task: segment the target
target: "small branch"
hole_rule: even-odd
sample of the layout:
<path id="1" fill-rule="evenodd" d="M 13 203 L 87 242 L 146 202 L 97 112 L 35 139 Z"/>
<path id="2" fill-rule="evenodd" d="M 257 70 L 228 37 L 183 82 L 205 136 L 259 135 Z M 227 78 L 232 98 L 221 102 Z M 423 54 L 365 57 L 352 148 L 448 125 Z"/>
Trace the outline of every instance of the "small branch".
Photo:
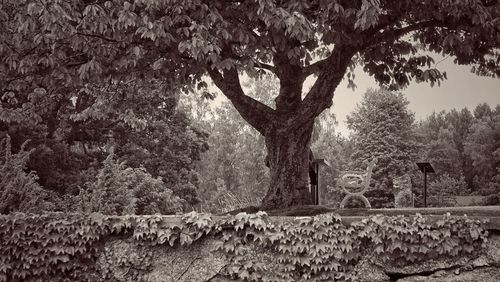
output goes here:
<path id="1" fill-rule="evenodd" d="M 391 30 L 387 30 L 382 33 L 377 33 L 373 35 L 372 40 L 368 40 L 366 43 L 362 45 L 361 49 L 386 41 L 391 40 L 395 40 L 409 33 L 426 27 L 436 26 L 441 23 L 433 19 L 433 20 L 424 21 L 409 25 L 405 27 L 398 29 Z"/>
<path id="2" fill-rule="evenodd" d="M 435 67 L 442 62 L 446 60 L 451 56 L 449 55 L 445 57 L 434 64 L 434 68 Z"/>
<path id="3" fill-rule="evenodd" d="M 255 62 L 256 67 L 268 70 L 274 73 L 276 73 L 276 68 L 273 66 L 268 64 L 257 62 Z"/>
<path id="4" fill-rule="evenodd" d="M 327 59 L 323 59 L 303 68 L 303 76 L 306 77 L 307 77 L 313 74 L 320 72 L 324 67 L 327 63 Z"/>
<path id="5" fill-rule="evenodd" d="M 118 43 L 119 41 L 109 38 L 99 35 L 95 34 L 86 34 L 88 33 L 77 32 L 76 34 L 84 36 L 96 38 L 104 40 L 109 42 Z"/>

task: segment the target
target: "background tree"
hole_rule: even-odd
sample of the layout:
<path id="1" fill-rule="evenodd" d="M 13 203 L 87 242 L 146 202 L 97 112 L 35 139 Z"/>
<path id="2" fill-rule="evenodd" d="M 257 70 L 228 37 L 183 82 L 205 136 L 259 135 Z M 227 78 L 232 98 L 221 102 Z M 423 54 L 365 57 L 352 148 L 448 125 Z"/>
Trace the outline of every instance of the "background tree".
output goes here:
<path id="1" fill-rule="evenodd" d="M 249 206 L 258 206 L 265 193 L 269 179 L 269 173 L 264 161 L 265 156 L 264 143 L 262 136 L 248 125 L 238 114 L 228 102 L 223 102 L 215 111 L 214 118 L 211 122 L 210 138 L 208 142 L 210 149 L 202 155 L 202 159 L 198 166 L 198 170 L 202 180 L 200 193 L 204 200 L 203 207 L 213 212 L 223 212 Z"/>
<path id="2" fill-rule="evenodd" d="M 211 107 L 204 104 L 191 95 L 184 99 L 185 110 L 191 114 L 193 119 L 210 135 L 208 142 L 210 149 L 202 155 L 202 160 L 197 167 L 201 178 L 201 186 L 200 193 L 203 200 L 200 208 L 213 212 L 223 212 L 249 206 L 258 206 L 265 194 L 269 181 L 269 168 L 265 166 L 265 158 L 266 154 L 263 137 L 247 123 L 243 119 L 227 100 L 218 98 L 219 106 Z M 276 96 L 278 91 L 277 78 L 266 74 L 257 80 L 247 77 L 244 86 L 252 97 L 272 107 L 274 102 L 269 98 Z"/>
<path id="3" fill-rule="evenodd" d="M 175 195 L 182 198 L 186 209 L 199 202 L 197 191 L 199 184 L 198 175 L 194 169 L 201 153 L 207 149 L 206 134 L 192 126 L 187 116 L 177 109 L 178 94 L 167 90 L 161 82 L 151 81 L 147 85 L 132 81 L 110 84 L 106 86 L 88 84 L 73 96 L 59 97 L 64 106 L 49 117 L 43 115 L 44 104 L 30 94 L 30 99 L 23 102 L 11 97 L 13 92 L 1 99 L 3 119 L 0 123 L 0 135 L 11 134 L 14 138 L 13 146 L 15 152 L 27 138 L 34 139 L 26 145 L 32 150 L 26 168 L 40 176 L 37 181 L 44 189 L 56 192 L 59 196 L 78 194 L 83 185 L 97 177 L 97 172 L 106 156 L 110 147 L 116 146 L 116 156 L 122 161 L 127 161 L 128 165 L 134 168 L 144 167 L 153 177 L 161 177 L 167 188 L 173 190 Z M 47 94 L 40 96 L 45 99 L 56 98 Z M 45 90 L 35 89 L 36 94 Z M 36 120 L 29 117 L 36 116 Z M 48 130 L 51 125 L 53 130 Z"/>
<path id="4" fill-rule="evenodd" d="M 493 110 L 488 104 L 480 104 L 472 112 L 466 108 L 459 110 L 455 109 L 432 114 L 419 124 L 415 131 L 421 144 L 419 155 L 424 156 L 424 159 L 430 161 L 436 170 L 436 178 L 430 181 L 436 183 L 436 187 L 442 184 L 445 195 L 463 195 L 467 190 L 467 193 L 488 195 L 497 193 L 495 189 L 491 189 L 494 185 L 498 162 L 495 152 L 498 147 L 495 131 L 498 123 L 496 116 L 497 109 Z M 462 183 L 463 180 L 466 184 L 466 188 L 448 184 L 452 183 Z M 453 187 L 461 187 L 458 191 L 451 191 Z M 416 182 L 421 182 L 421 177 L 415 177 Z M 417 183 L 418 188 L 424 183 Z"/>
<path id="5" fill-rule="evenodd" d="M 420 156 L 423 156 L 422 161 L 427 161 L 431 163 L 435 170 L 438 174 L 445 174 L 457 177 L 461 175 L 462 169 L 461 163 L 460 152 L 456 147 L 453 141 L 453 136 L 451 132 L 446 128 L 441 128 L 435 140 L 429 140 L 428 143 L 424 144 L 425 148 L 425 152 Z"/>
<path id="6" fill-rule="evenodd" d="M 354 149 L 349 166 L 354 169 L 365 169 L 370 161 L 376 157 L 378 161 L 372 173 L 372 189 L 366 194 L 374 207 L 388 207 L 393 205 L 392 181 L 393 177 L 401 176 L 413 170 L 418 146 L 416 142 L 413 129 L 414 121 L 414 115 L 407 109 L 408 102 L 401 93 L 396 93 L 383 89 L 377 90 L 369 89 L 364 95 L 361 103 L 357 106 L 356 110 L 347 117 L 348 126 L 353 132 L 353 145 Z"/>
<path id="7" fill-rule="evenodd" d="M 465 196 L 470 195 L 470 191 L 465 180 L 464 176 L 461 176 L 457 179 L 448 175 L 447 172 L 443 174 L 439 174 L 436 179 L 430 182 L 427 194 L 428 200 L 430 206 L 452 206 L 456 204 L 454 202 L 450 196 Z"/>
<path id="8" fill-rule="evenodd" d="M 63 2 L 52 0 L 42 2 L 9 0 L 2 3 L 0 35 L 1 79 L 2 90 L 22 99 L 39 88 L 44 89 L 43 96 L 72 96 L 90 82 L 99 84 L 159 78 L 171 89 L 193 87 L 207 74 L 235 107 L 241 116 L 264 137 L 270 162 L 270 186 L 261 206 L 267 208 L 284 207 L 296 204 L 308 204 L 308 156 L 315 117 L 331 106 L 335 90 L 346 74 L 359 64 L 381 84 L 390 87 L 403 87 L 414 81 L 440 82 L 445 76 L 431 67 L 432 57 L 417 52 L 423 50 L 454 56 L 458 64 L 474 65 L 474 72 L 497 77 L 500 73 L 498 58 L 498 2 L 489 0 L 475 1 L 421 1 L 417 3 L 409 0 L 309 1 L 152 1 L 136 0 L 132 2 L 112 1 L 89 3 L 85 1 Z M 280 89 L 273 109 L 245 94 L 241 86 L 239 72 L 247 72 L 253 75 L 264 70 L 272 72 L 279 78 Z M 303 83 L 310 74 L 318 77 L 308 93 L 302 93 Z"/>
<path id="9" fill-rule="evenodd" d="M 497 173 L 493 178 L 489 184 L 489 191 L 491 191 L 491 193 L 484 200 L 482 204 L 485 205 L 500 205 L 500 170 L 498 167 L 497 169 Z"/>
<path id="10" fill-rule="evenodd" d="M 459 111 L 454 109 L 446 114 L 446 119 L 450 125 L 448 128 L 450 129 L 453 136 L 453 143 L 455 147 L 458 152 L 458 157 L 456 160 L 460 167 L 460 168 L 455 171 L 462 171 L 462 175 L 465 177 L 464 179 L 471 188 L 472 184 L 473 178 L 471 171 L 472 171 L 472 160 L 468 154 L 466 154 L 464 149 L 466 140 L 470 132 L 470 129 L 474 120 L 474 118 L 468 108 L 464 108 Z M 459 176 L 455 174 L 455 178 L 458 179 Z"/>
<path id="11" fill-rule="evenodd" d="M 341 135 L 335 131 L 335 126 L 338 124 L 336 118 L 332 110 L 325 110 L 316 120 L 315 127 L 315 131 L 313 135 L 313 140 L 311 148 L 316 158 L 320 158 L 324 159 L 330 163 L 330 166 L 321 166 L 320 171 L 320 186 L 321 184 L 320 191 L 327 191 L 326 195 L 320 195 L 321 198 L 331 205 L 335 206 L 339 205 L 344 195 L 342 191 L 336 188 L 336 183 L 341 171 L 347 170 L 350 156 L 353 152 L 352 143 L 350 139 Z"/>
<path id="12" fill-rule="evenodd" d="M 489 189 L 490 187 L 494 187 L 494 180 L 500 166 L 500 105 L 493 110 L 485 104 L 477 106 L 474 112 L 476 119 L 471 128 L 470 133 L 465 143 L 465 153 L 471 158 L 474 175 L 474 185 L 480 193 L 485 195 L 497 192 Z"/>

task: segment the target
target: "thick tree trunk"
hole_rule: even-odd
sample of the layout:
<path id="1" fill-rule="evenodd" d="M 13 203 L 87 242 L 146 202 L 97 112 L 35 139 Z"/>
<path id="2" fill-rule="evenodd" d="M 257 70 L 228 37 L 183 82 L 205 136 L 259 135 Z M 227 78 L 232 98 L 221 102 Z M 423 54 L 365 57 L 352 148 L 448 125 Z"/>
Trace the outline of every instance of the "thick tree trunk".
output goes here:
<path id="1" fill-rule="evenodd" d="M 330 56 L 307 67 L 303 67 L 289 59 L 285 52 L 275 52 L 273 58 L 273 66 L 269 66 L 280 81 L 280 91 L 275 101 L 277 106 L 275 110 L 245 94 L 241 86 L 237 68 L 232 68 L 222 71 L 208 66 L 207 71 L 216 85 L 232 103 L 243 118 L 265 137 L 269 163 L 271 180 L 269 189 L 262 202 L 262 208 L 267 209 L 285 208 L 296 205 L 311 204 L 309 172 L 309 150 L 314 120 L 322 111 L 331 106 L 335 90 L 342 79 L 356 50 L 350 47 L 337 45 Z M 302 96 L 303 84 L 307 76 L 317 74 L 318 78 L 304 99 Z M 232 50 L 229 46 L 221 52 L 229 58 L 234 55 Z M 300 43 L 292 40 L 291 45 Z"/>
<path id="2" fill-rule="evenodd" d="M 310 142 L 313 129 L 313 122 L 307 122 L 304 126 L 298 127 L 280 127 L 271 131 L 265 136 L 270 172 L 270 186 L 265 197 L 262 201 L 262 207 L 270 209 L 284 208 L 296 205 L 306 205 L 312 203 L 310 194 L 309 165 Z"/>

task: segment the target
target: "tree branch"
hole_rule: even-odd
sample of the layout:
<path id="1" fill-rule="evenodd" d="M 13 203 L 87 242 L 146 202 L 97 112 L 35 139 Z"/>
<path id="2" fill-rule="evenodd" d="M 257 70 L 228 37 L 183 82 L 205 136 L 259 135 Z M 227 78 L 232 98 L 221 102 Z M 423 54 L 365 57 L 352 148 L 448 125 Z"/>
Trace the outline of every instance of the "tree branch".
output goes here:
<path id="1" fill-rule="evenodd" d="M 266 70 L 271 71 L 271 72 L 276 74 L 276 68 L 273 66 L 268 64 L 257 62 L 255 62 L 255 66 L 259 68 L 261 68 Z"/>
<path id="2" fill-rule="evenodd" d="M 388 30 L 382 33 L 377 33 L 373 35 L 372 39 L 363 44 L 361 49 L 389 40 L 395 40 L 409 33 L 426 27 L 437 26 L 442 23 L 434 19 L 430 20 L 424 21 L 412 24 L 402 28 L 398 29 Z"/>
<path id="3" fill-rule="evenodd" d="M 327 59 L 323 59 L 303 68 L 303 76 L 306 77 L 307 77 L 313 74 L 320 72 L 324 67 L 327 63 Z"/>
<path id="4" fill-rule="evenodd" d="M 319 74 L 318 78 L 303 101 L 300 111 L 299 117 L 305 121 L 309 121 L 315 118 L 324 110 L 331 106 L 335 90 L 342 80 L 352 58 L 357 51 L 352 48 L 340 48 L 338 47 L 333 50 L 331 55 L 316 65 L 319 69 Z"/>
<path id="5" fill-rule="evenodd" d="M 106 41 L 116 43 L 120 42 L 119 41 L 96 34 L 91 34 L 80 32 L 78 32 L 75 34 L 83 36 L 97 38 Z"/>
<path id="6" fill-rule="evenodd" d="M 208 73 L 215 84 L 232 103 L 241 116 L 253 127 L 263 135 L 265 136 L 267 131 L 270 129 L 274 120 L 274 110 L 262 103 L 246 95 L 241 87 L 238 73 L 235 67 L 224 71 L 223 76 L 218 70 L 207 67 Z"/>

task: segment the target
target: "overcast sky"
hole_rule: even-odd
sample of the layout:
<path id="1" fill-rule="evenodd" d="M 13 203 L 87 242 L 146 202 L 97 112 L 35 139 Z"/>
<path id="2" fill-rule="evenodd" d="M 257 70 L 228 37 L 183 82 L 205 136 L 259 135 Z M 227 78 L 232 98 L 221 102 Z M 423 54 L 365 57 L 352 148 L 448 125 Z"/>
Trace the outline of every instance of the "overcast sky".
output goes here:
<path id="1" fill-rule="evenodd" d="M 414 112 L 417 120 L 423 119 L 434 111 L 449 110 L 454 108 L 459 109 L 466 107 L 472 110 L 479 104 L 485 102 L 493 106 L 500 104 L 500 79 L 496 78 L 482 77 L 476 75 L 470 72 L 470 66 L 459 66 L 453 63 L 453 58 L 448 58 L 436 65 L 439 70 L 447 72 L 448 79 L 441 83 L 441 87 L 436 85 L 432 87 L 427 83 L 413 83 L 407 88 L 401 91 L 409 101 L 409 109 Z M 347 83 L 345 81 L 337 88 L 333 103 L 333 110 L 339 123 L 336 127 L 337 131 L 345 135 L 349 133 L 345 121 L 346 115 L 353 111 L 361 100 L 363 95 L 369 87 L 378 88 L 376 82 L 359 68 L 356 71 L 356 81 L 357 87 L 355 91 L 346 87 Z"/>

